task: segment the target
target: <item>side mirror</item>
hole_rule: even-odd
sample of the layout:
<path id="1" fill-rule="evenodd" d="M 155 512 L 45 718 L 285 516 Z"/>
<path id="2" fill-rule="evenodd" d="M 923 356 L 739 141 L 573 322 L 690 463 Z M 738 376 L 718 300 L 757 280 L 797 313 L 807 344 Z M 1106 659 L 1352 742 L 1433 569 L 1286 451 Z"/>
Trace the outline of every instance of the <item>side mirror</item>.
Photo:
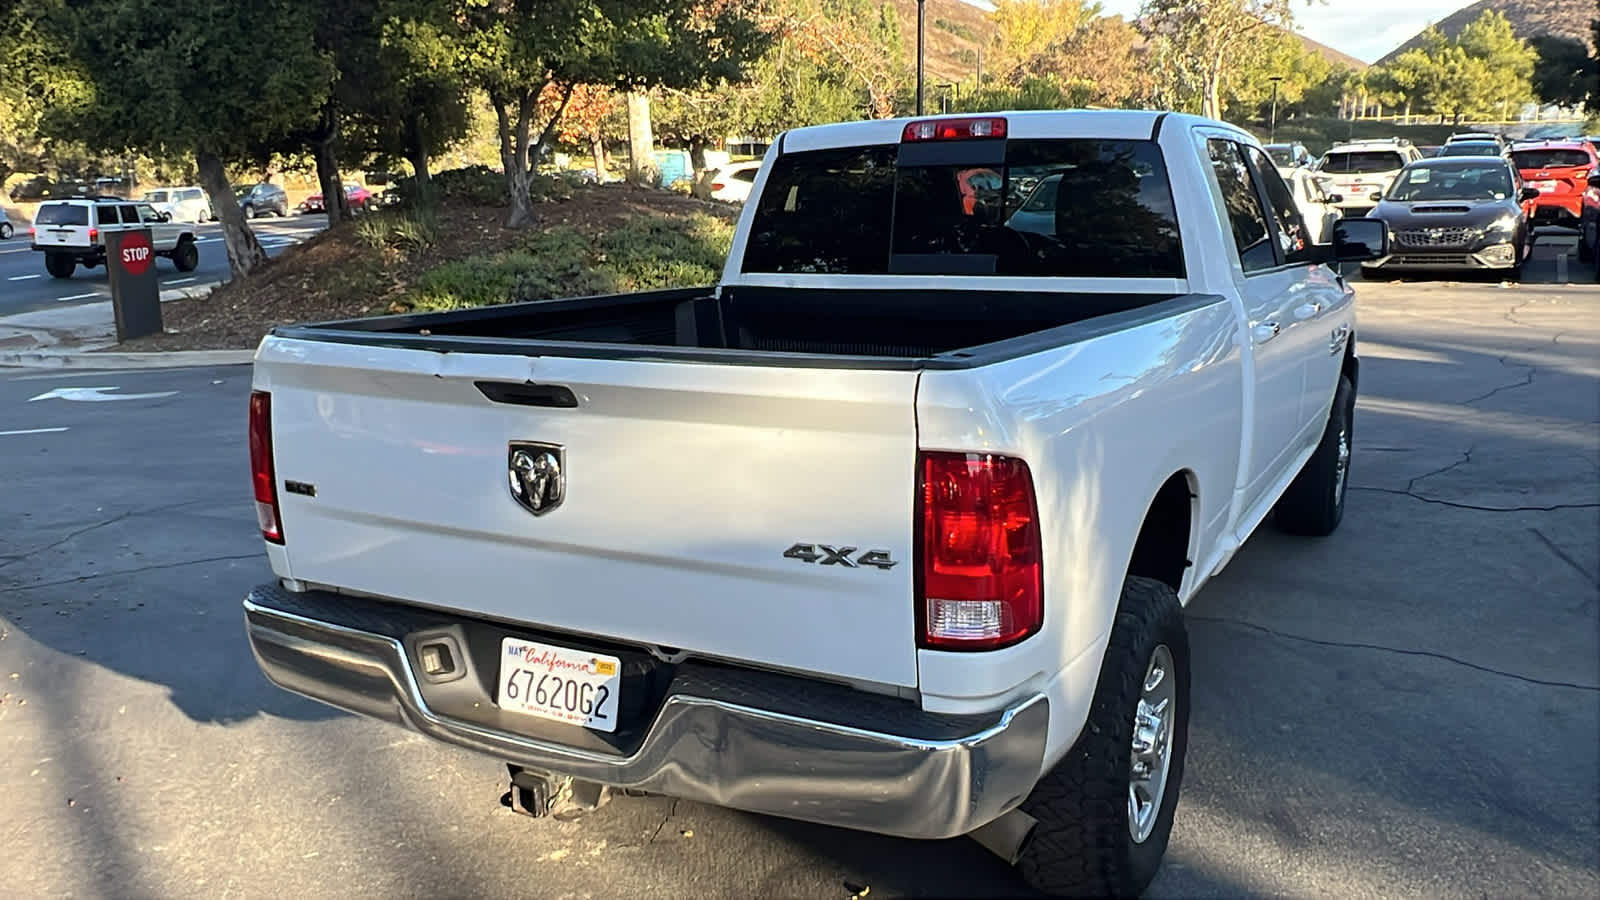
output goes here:
<path id="1" fill-rule="evenodd" d="M 1381 202 L 1383 198 L 1382 192 L 1373 192 L 1369 198 L 1374 202 Z"/>
<path id="2" fill-rule="evenodd" d="M 1334 224 L 1332 245 L 1334 262 L 1359 262 L 1378 259 L 1389 255 L 1389 230 L 1386 222 L 1381 219 L 1369 217 L 1339 219 Z"/>
<path id="3" fill-rule="evenodd" d="M 1519 196 L 1522 201 L 1530 201 L 1535 199 L 1541 195 L 1541 190 L 1530 187 L 1524 187 L 1520 192 Z"/>
<path id="4" fill-rule="evenodd" d="M 160 221 L 165 222 L 170 222 L 172 219 L 172 214 L 169 212 L 160 212 L 159 217 Z"/>
<path id="5" fill-rule="evenodd" d="M 1342 194 L 1335 193 L 1325 194 L 1324 202 L 1330 204 L 1340 204 L 1344 202 L 1344 198 Z"/>

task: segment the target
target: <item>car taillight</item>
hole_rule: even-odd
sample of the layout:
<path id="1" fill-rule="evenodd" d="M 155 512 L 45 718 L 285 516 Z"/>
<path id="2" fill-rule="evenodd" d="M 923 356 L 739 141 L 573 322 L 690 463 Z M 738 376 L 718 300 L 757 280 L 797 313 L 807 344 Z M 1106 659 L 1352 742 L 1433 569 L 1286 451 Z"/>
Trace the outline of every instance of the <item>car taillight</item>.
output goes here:
<path id="1" fill-rule="evenodd" d="M 284 543 L 280 518 L 273 460 L 271 428 L 271 402 L 269 392 L 253 391 L 250 398 L 249 415 L 249 444 L 255 504 L 261 533 L 266 540 L 280 544 Z"/>
<path id="2" fill-rule="evenodd" d="M 99 231 L 97 228 L 91 227 L 88 232 L 89 240 L 92 242 L 98 239 L 99 235 Z"/>
<path id="3" fill-rule="evenodd" d="M 908 123 L 903 130 L 903 142 L 1003 138 L 1007 136 L 1007 120 L 1003 118 L 967 118 L 963 119 L 928 120 Z"/>
<path id="4" fill-rule="evenodd" d="M 713 182 L 710 188 L 714 191 L 719 191 L 725 189 L 725 184 L 721 182 Z"/>
<path id="5" fill-rule="evenodd" d="M 1028 466 L 1021 459 L 978 453 L 927 452 L 919 454 L 918 514 L 921 532 L 916 551 L 916 612 L 919 646 L 943 650 L 990 650 L 1015 644 L 1038 631 L 1042 624 L 1042 547 L 1035 495 Z"/>

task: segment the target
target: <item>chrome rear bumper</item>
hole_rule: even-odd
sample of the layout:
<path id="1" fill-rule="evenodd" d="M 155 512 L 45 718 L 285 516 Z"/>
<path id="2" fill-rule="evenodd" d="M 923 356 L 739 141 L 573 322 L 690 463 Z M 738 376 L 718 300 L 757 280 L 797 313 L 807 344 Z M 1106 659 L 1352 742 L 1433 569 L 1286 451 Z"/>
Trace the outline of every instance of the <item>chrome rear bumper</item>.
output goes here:
<path id="1" fill-rule="evenodd" d="M 969 733 L 951 734 L 951 720 L 909 708 L 884 729 L 840 722 L 822 711 L 802 716 L 714 696 L 718 691 L 669 690 L 638 747 L 626 755 L 581 748 L 439 714 L 426 702 L 402 638 L 328 620 L 298 604 L 295 612 L 273 606 L 284 593 L 275 585 L 254 591 L 244 604 L 249 641 L 263 673 L 280 687 L 355 713 L 389 721 L 438 739 L 528 768 L 754 812 L 911 838 L 941 839 L 965 834 L 1016 807 L 1032 789 L 1041 769 L 1049 709 L 1044 695 L 1034 695 L 974 724 Z"/>

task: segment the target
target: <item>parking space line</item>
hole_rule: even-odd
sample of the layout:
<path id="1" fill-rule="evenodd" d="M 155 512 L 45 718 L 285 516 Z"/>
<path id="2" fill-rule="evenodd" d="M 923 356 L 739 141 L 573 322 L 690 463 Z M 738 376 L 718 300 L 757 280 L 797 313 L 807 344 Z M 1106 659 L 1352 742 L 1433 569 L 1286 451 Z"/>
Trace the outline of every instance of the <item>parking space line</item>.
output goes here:
<path id="1" fill-rule="evenodd" d="M 174 279 L 162 282 L 163 285 L 176 285 L 189 283 L 195 281 L 197 278 L 192 276 L 184 278 Z"/>
<path id="2" fill-rule="evenodd" d="M 85 293 L 56 298 L 57 302 L 61 302 L 80 299 L 84 299 L 94 297 L 109 297 L 109 295 L 98 292 Z"/>
<path id="3" fill-rule="evenodd" d="M 64 432 L 69 429 L 66 427 L 50 427 L 46 428 L 42 428 L 0 431 L 0 436 L 21 435 Z"/>
<path id="4" fill-rule="evenodd" d="M 29 274 L 31 275 L 13 276 L 6 279 L 13 282 L 18 281 L 37 279 L 43 276 L 37 274 Z"/>

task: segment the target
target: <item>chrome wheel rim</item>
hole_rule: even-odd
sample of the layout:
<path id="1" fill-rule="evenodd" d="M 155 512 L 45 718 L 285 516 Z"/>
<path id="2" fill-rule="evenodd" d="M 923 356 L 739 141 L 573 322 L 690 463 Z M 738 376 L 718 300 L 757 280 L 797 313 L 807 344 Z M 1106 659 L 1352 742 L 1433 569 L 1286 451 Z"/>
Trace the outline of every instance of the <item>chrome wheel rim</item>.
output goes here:
<path id="1" fill-rule="evenodd" d="M 1134 717 L 1130 756 L 1130 774 L 1128 792 L 1128 819 L 1130 834 L 1135 843 L 1143 843 L 1154 830 L 1160 811 L 1170 769 L 1173 725 L 1176 715 L 1176 675 L 1171 652 L 1163 643 L 1154 650 L 1148 663 Z"/>
<path id="2" fill-rule="evenodd" d="M 1347 475 L 1351 454 L 1351 450 L 1348 425 L 1341 423 L 1337 438 L 1337 451 L 1335 477 L 1335 501 L 1341 501 L 1344 495 Z"/>

